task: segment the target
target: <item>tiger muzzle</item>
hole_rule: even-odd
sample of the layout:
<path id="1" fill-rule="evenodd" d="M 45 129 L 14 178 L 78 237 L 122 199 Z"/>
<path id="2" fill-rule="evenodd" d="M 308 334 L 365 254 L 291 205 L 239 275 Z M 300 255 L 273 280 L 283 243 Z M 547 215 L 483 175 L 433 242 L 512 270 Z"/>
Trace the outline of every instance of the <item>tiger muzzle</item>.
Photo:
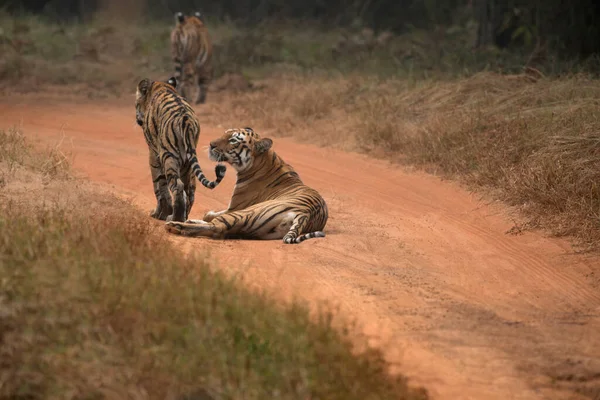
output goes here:
<path id="1" fill-rule="evenodd" d="M 209 159 L 216 162 L 225 162 L 226 160 L 224 156 L 221 151 L 217 149 L 211 144 L 209 148 Z"/>

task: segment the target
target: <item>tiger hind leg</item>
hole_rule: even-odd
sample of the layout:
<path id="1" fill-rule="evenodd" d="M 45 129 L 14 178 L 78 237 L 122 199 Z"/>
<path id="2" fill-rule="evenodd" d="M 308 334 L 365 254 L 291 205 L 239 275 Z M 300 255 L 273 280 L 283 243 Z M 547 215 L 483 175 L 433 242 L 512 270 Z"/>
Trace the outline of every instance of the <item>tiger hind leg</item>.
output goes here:
<path id="1" fill-rule="evenodd" d="M 171 196 L 168 192 L 168 190 L 166 187 L 166 181 L 164 189 L 159 184 L 155 184 L 155 195 L 157 199 L 157 205 L 154 209 L 150 211 L 150 217 L 160 220 L 165 220 L 173 213 L 173 209 L 171 200 Z"/>
<path id="2" fill-rule="evenodd" d="M 208 87 L 208 83 L 206 79 L 202 77 L 199 77 L 197 83 L 197 95 L 195 100 L 195 104 L 204 104 L 206 101 L 207 91 Z"/>
<path id="3" fill-rule="evenodd" d="M 188 195 L 184 189 L 184 183 L 178 178 L 173 185 L 169 185 L 172 187 L 171 191 L 173 199 L 173 213 L 167 217 L 166 221 L 183 221 L 187 220 L 188 213 L 189 207 Z"/>
<path id="4" fill-rule="evenodd" d="M 199 59 L 196 63 L 195 69 L 196 75 L 197 95 L 195 101 L 196 104 L 204 104 L 206 101 L 208 86 L 213 76 L 213 72 L 210 59 Z"/>
<path id="5" fill-rule="evenodd" d="M 162 171 L 162 167 L 158 158 L 155 154 L 150 153 L 149 163 L 153 182 L 154 191 L 157 202 L 156 206 L 150 213 L 150 217 L 161 220 L 166 220 L 173 211 L 172 202 L 168 187 L 167 180 Z"/>
<path id="6" fill-rule="evenodd" d="M 186 218 L 189 217 L 192 208 L 195 201 L 195 197 L 196 183 L 195 176 L 191 168 L 186 177 L 184 184 L 184 191 L 187 196 L 186 207 Z"/>
<path id="7" fill-rule="evenodd" d="M 320 237 L 325 237 L 325 233 L 321 231 L 310 232 L 304 234 L 300 234 L 305 228 L 309 221 L 309 217 L 303 214 L 298 214 L 295 218 L 287 234 L 283 238 L 283 242 L 286 244 L 298 244 L 308 239 Z"/>
<path id="8" fill-rule="evenodd" d="M 206 85 L 202 85 L 198 87 L 198 93 L 195 102 L 196 105 L 206 103 L 207 87 Z"/>
<path id="9" fill-rule="evenodd" d="M 193 91 L 193 85 L 192 87 L 193 82 L 194 72 L 191 66 L 188 61 L 183 61 L 181 64 L 181 69 L 180 80 L 178 80 L 178 92 L 186 101 L 190 101 L 190 85 Z"/>
<path id="10" fill-rule="evenodd" d="M 185 190 L 185 186 L 179 176 L 179 163 L 172 157 L 165 160 L 165 169 L 170 192 L 171 192 L 173 208 L 173 212 L 167 219 L 167 221 L 179 221 L 184 222 L 187 218 L 187 210 L 188 196 Z"/>

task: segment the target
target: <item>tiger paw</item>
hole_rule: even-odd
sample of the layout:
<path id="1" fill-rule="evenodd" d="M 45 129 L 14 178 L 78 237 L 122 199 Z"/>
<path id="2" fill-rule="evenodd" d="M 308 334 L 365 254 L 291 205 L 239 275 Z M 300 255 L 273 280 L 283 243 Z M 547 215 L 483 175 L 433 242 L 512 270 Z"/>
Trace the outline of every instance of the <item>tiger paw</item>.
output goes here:
<path id="1" fill-rule="evenodd" d="M 161 220 L 165 220 L 169 217 L 160 211 L 162 210 L 156 209 L 149 211 L 149 213 L 150 217 L 156 219 Z"/>
<path id="2" fill-rule="evenodd" d="M 164 199 L 159 199 L 158 203 L 155 209 L 150 211 L 150 217 L 160 220 L 166 220 L 173 212 L 172 204 Z"/>
<path id="3" fill-rule="evenodd" d="M 175 213 L 175 212 L 166 217 L 165 221 L 168 222 L 182 222 L 186 221 L 187 217 L 182 213 Z"/>
<path id="4" fill-rule="evenodd" d="M 219 214 L 213 211 L 209 211 L 204 215 L 205 216 L 201 219 L 206 222 L 210 222 Z"/>
<path id="5" fill-rule="evenodd" d="M 179 223 L 170 221 L 165 224 L 165 228 L 167 231 L 167 232 L 175 234 L 181 234 L 181 226 Z"/>

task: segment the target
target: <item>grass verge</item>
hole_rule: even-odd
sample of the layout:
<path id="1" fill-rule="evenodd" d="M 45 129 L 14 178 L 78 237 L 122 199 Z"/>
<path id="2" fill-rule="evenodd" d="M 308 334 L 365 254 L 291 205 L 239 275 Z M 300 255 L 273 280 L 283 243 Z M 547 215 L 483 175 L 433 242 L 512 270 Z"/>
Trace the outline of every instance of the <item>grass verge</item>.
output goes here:
<path id="1" fill-rule="evenodd" d="M 3 189 L 0 211 L 0 397 L 21 399 L 178 398 L 184 394 L 195 393 L 196 398 L 235 399 L 298 399 L 425 399 L 425 392 L 408 389 L 405 378 L 389 376 L 381 354 L 375 350 L 355 352 L 347 333 L 333 329 L 330 316 L 323 314 L 315 319 L 301 305 L 279 306 L 263 295 L 250 292 L 218 273 L 210 271 L 201 257 L 184 258 L 156 225 L 130 205 L 109 195 L 86 188 L 82 182 L 57 177 L 45 185 L 35 186 L 41 172 L 24 168 L 29 158 L 40 161 L 41 156 L 32 157 L 19 134 L 2 132 L 0 138 L 1 149 L 13 149 L 9 159 L 0 159 L 0 167 L 13 178 Z M 20 188 L 27 184 L 27 197 Z M 8 171 L 8 160 L 16 160 Z"/>

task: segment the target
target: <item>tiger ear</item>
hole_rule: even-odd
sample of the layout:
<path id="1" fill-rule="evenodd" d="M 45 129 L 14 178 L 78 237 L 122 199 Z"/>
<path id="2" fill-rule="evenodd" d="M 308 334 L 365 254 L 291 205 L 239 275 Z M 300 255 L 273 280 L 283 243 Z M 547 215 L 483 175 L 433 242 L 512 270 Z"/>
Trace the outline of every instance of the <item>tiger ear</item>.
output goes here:
<path id="1" fill-rule="evenodd" d="M 174 88 L 178 87 L 177 86 L 177 81 L 175 77 L 172 77 L 168 79 L 167 83 L 173 87 Z"/>
<path id="2" fill-rule="evenodd" d="M 150 88 L 152 84 L 152 82 L 148 79 L 142 79 L 138 84 L 137 88 L 138 92 L 142 95 L 146 95 Z"/>
<path id="3" fill-rule="evenodd" d="M 270 138 L 265 138 L 260 140 L 255 143 L 255 151 L 257 154 L 261 154 L 267 151 L 272 147 L 273 142 Z"/>
<path id="4" fill-rule="evenodd" d="M 183 23 L 185 18 L 183 13 L 181 12 L 177 12 L 175 15 L 176 23 Z"/>

